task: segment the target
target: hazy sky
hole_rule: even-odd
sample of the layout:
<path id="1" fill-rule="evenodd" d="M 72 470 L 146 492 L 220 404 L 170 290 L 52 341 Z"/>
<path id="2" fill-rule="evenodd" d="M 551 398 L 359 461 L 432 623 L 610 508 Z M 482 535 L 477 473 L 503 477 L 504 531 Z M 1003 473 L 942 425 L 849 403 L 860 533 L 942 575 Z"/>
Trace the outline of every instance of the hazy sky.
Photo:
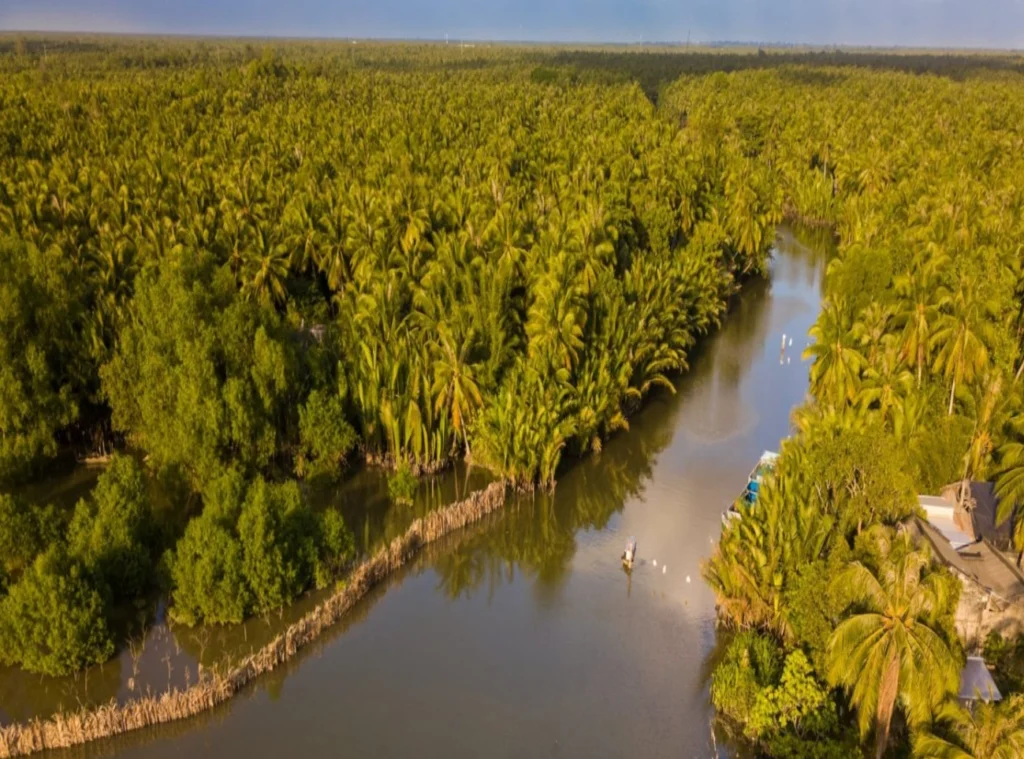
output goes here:
<path id="1" fill-rule="evenodd" d="M 97 0 L 0 0 L 0 30 L 19 29 L 239 35 L 441 38 L 447 33 L 453 38 L 582 41 L 685 41 L 689 33 L 694 41 L 728 40 L 925 46 L 1024 47 L 1024 0 Z"/>

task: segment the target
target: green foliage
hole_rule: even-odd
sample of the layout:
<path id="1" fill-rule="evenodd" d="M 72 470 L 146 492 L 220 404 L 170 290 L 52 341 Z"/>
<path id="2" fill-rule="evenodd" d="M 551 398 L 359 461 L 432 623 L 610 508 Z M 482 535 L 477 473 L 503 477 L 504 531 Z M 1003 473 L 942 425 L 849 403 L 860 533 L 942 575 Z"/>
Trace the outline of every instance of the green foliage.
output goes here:
<path id="1" fill-rule="evenodd" d="M 10 496 L 0 496 L 0 550 L 4 551 L 0 571 L 5 578 L 0 599 L 0 649 L 5 650 L 4 660 L 44 674 L 69 674 L 87 665 L 104 661 L 115 651 L 110 631 L 114 604 L 139 600 L 153 585 L 153 523 L 144 475 L 134 458 L 116 455 L 100 477 L 92 493 L 78 502 L 69 523 L 55 508 L 26 504 Z"/>
<path id="2" fill-rule="evenodd" d="M 1024 693 L 1024 636 L 1013 639 L 1004 638 L 999 632 L 992 630 L 984 642 L 983 656 L 986 663 L 992 667 L 992 674 L 1001 693 L 1005 695 L 1016 693 Z"/>
<path id="3" fill-rule="evenodd" d="M 106 607 L 103 597 L 92 584 L 85 566 L 57 546 L 38 556 L 0 603 L 0 663 L 19 665 L 30 671 L 51 675 L 67 675 L 89 665 L 105 661 L 114 653 L 114 645 L 106 621 Z"/>
<path id="4" fill-rule="evenodd" d="M 916 456 L 920 491 L 924 493 L 935 493 L 948 484 L 958 480 L 963 476 L 965 452 L 970 445 L 974 426 L 969 419 L 957 416 L 944 418 L 939 416 L 930 427 L 926 439 L 917 447 Z"/>
<path id="5" fill-rule="evenodd" d="M 893 277 L 893 267 L 892 256 L 887 251 L 876 248 L 857 249 L 848 248 L 842 258 L 834 260 L 828 271 L 827 290 L 846 299 L 843 306 L 852 314 L 861 314 L 870 304 L 889 301 L 892 297 Z"/>
<path id="6" fill-rule="evenodd" d="M 185 624 L 239 622 L 251 614 L 265 614 L 284 606 L 310 587 L 324 587 L 354 556 L 354 539 L 337 512 L 314 513 L 306 506 L 296 483 L 269 484 L 259 477 L 248 483 L 238 471 L 230 471 L 210 483 L 204 491 L 204 512 L 190 522 L 181 540 L 167 558 L 172 587 L 172 617 Z"/>
<path id="7" fill-rule="evenodd" d="M 860 755 L 860 750 L 855 735 L 843 734 L 843 731 L 835 730 L 835 737 L 823 737 L 814 731 L 807 737 L 789 732 L 769 737 L 765 742 L 764 751 L 768 756 L 780 759 L 847 759 Z M 832 719 L 832 712 L 824 712 L 830 716 L 824 718 L 822 734 L 832 729 L 827 720 Z"/>
<path id="8" fill-rule="evenodd" d="M 757 746 L 760 754 L 775 757 L 795 756 L 824 759 L 849 755 L 851 743 L 843 737 L 836 705 L 827 686 L 817 679 L 806 656 L 798 649 L 786 655 L 773 639 L 752 631 L 738 633 L 730 642 L 723 657 L 712 673 L 711 698 L 720 718 L 726 719 L 741 732 L 745 740 Z"/>
<path id="9" fill-rule="evenodd" d="M 15 236 L 10 257 L 31 261 L 15 271 L 12 320 L 46 316 L 45 330 L 10 329 L 9 363 L 19 372 L 14 390 L 0 393 L 0 429 L 20 469 L 56 452 L 56 439 L 73 435 L 92 445 L 108 442 L 108 422 L 148 456 L 154 469 L 182 469 L 197 491 L 232 465 L 269 477 L 286 467 L 304 474 L 333 472 L 354 444 L 345 419 L 372 460 L 399 461 L 430 471 L 465 453 L 522 482 L 551 484 L 564 450 L 586 453 L 620 428 L 645 393 L 682 369 L 696 339 L 716 324 L 739 278 L 765 271 L 783 201 L 775 171 L 738 143 L 685 140 L 627 76 L 594 76 L 556 62 L 486 54 L 487 65 L 449 69 L 421 49 L 404 48 L 353 67 L 353 55 L 310 55 L 286 44 L 261 55 L 239 47 L 223 57 L 172 45 L 153 59 L 153 51 L 120 42 L 108 43 L 118 62 L 94 69 L 90 55 L 53 54 L 61 85 L 29 70 L 0 84 L 0 162 L 0 220 Z M 39 337 L 45 358 L 28 366 L 25 335 Z"/>
<path id="10" fill-rule="evenodd" d="M 832 550 L 827 558 L 809 562 L 797 568 L 795 575 L 783 594 L 782 603 L 787 609 L 794 641 L 806 650 L 818 677 L 824 680 L 827 670 L 827 656 L 828 642 L 848 603 L 842 596 L 842 589 L 836 587 L 832 580 L 845 566 L 849 559 L 844 543 L 840 542 L 836 549 Z"/>
<path id="11" fill-rule="evenodd" d="M 132 600 L 143 594 L 152 585 L 152 514 L 145 480 L 139 464 L 129 456 L 115 455 L 108 467 L 100 476 L 92 493 L 78 502 L 68 530 L 68 546 L 71 554 L 82 561 L 100 582 L 105 583 L 111 590 L 115 600 Z"/>
<path id="12" fill-rule="evenodd" d="M 57 250 L 42 251 L 33 244 L 15 237 L 3 236 L 0 240 L 0 271 L 4 272 L 0 285 L 0 483 L 25 477 L 41 457 L 55 455 L 57 450 L 55 434 L 79 417 L 79 394 L 86 379 L 72 349 L 74 323 L 78 316 L 80 295 L 71 276 L 71 262 Z M 4 216 L 0 209 L 0 226 L 9 234 L 15 231 L 3 223 Z"/>
<path id="13" fill-rule="evenodd" d="M 778 680 L 783 666 L 783 653 L 771 637 L 751 631 L 738 633 L 730 642 L 723 658 L 712 674 L 710 693 L 712 702 L 719 714 L 723 715 L 743 726 L 749 737 L 756 737 L 759 733 L 749 724 L 762 691 Z"/>
<path id="14" fill-rule="evenodd" d="M 905 447 L 874 420 L 850 427 L 841 419 L 826 417 L 812 421 L 813 426 L 794 448 L 793 455 L 799 464 L 801 481 L 814 488 L 815 499 L 825 513 L 834 515 L 842 534 L 849 536 L 877 523 L 893 525 L 912 515 L 916 502 L 916 490 L 910 464 L 911 459 Z"/>
<path id="15" fill-rule="evenodd" d="M 419 481 L 407 462 L 402 462 L 388 478 L 388 491 L 391 499 L 397 503 L 411 504 L 419 485 Z"/>
<path id="16" fill-rule="evenodd" d="M 137 316 L 123 334 L 114 357 L 103 370 L 104 387 L 113 408 L 113 422 L 149 453 L 156 466 L 181 466 L 198 485 L 216 477 L 224 467 L 236 462 L 248 468 L 266 468 L 278 450 L 280 421 L 287 416 L 294 402 L 291 378 L 295 371 L 295 351 L 284 336 L 277 313 L 239 296 L 230 272 L 216 266 L 208 256 L 183 254 L 163 262 L 155 276 L 145 278 L 133 303 Z"/>
<path id="17" fill-rule="evenodd" d="M 296 472 L 301 476 L 321 474 L 332 476 L 338 473 L 356 442 L 356 434 L 346 418 L 342 399 L 336 395 L 326 393 L 318 389 L 311 392 L 304 405 L 299 412 L 299 435 L 301 452 L 296 462 Z"/>
<path id="18" fill-rule="evenodd" d="M 0 482 L 25 477 L 64 443 L 105 448 L 111 423 L 162 472 L 183 472 L 205 503 L 168 559 L 177 619 L 232 621 L 273 608 L 338 572 L 353 550 L 339 516 L 311 514 L 294 485 L 268 485 L 280 472 L 335 473 L 356 444 L 370 459 L 430 470 L 462 454 L 520 484 L 553 485 L 564 455 L 599 450 L 654 386 L 670 387 L 700 336 L 716 326 L 740 280 L 767 271 L 774 229 L 784 212 L 836 232 L 838 247 L 810 348 L 812 401 L 798 416 L 799 438 L 786 446 L 777 481 L 724 537 L 705 570 L 727 625 L 771 632 L 787 665 L 799 649 L 821 674 L 824 642 L 871 604 L 846 606 L 848 588 L 822 587 L 821 575 L 845 575 L 852 544 L 863 571 L 876 574 L 892 558 L 871 543 L 875 525 L 895 525 L 912 512 L 914 493 L 997 472 L 1008 519 L 1024 504 L 1020 367 L 1024 365 L 1024 282 L 1017 241 L 1023 238 L 1021 91 L 1011 62 L 973 58 L 831 54 L 702 57 L 636 53 L 478 50 L 455 67 L 434 47 L 275 47 L 260 56 L 247 47 L 117 41 L 83 53 L 55 45 L 43 73 L 31 44 L 0 60 L 0 367 Z M 81 579 L 68 598 L 141 591 L 149 571 L 148 505 L 127 464 L 116 463 L 101 488 L 75 510 L 66 560 Z M 0 585 L 40 606 L 39 554 L 60 542 L 54 513 L 0 500 Z M 951 578 L 922 568 L 917 577 L 937 599 L 924 627 L 951 641 Z M 761 742 L 772 755 L 819 755 L 788 725 Z M 830 728 L 820 732 L 822 757 L 845 738 Z M 870 684 L 850 687 L 857 705 L 871 705 Z M 551 549 L 555 564 L 572 540 L 561 534 Z M 411 498 L 411 470 L 393 495 Z"/>
<path id="19" fill-rule="evenodd" d="M 821 710 L 828 710 L 831 717 L 817 717 L 819 722 L 830 722 L 833 729 L 839 724 L 835 714 L 835 706 L 830 697 L 829 689 L 816 679 L 809 661 L 802 651 L 796 650 L 786 657 L 779 683 L 765 688 L 759 692 L 747 723 L 747 729 L 758 736 L 781 732 L 789 728 L 798 729 L 805 720 L 816 717 Z"/>
<path id="20" fill-rule="evenodd" d="M 59 514 L 53 506 L 40 507 L 26 502 L 7 494 L 0 494 L 0 570 L 9 581 L 16 578 L 22 571 L 31 565 L 36 556 L 57 540 L 61 534 L 64 524 Z"/>

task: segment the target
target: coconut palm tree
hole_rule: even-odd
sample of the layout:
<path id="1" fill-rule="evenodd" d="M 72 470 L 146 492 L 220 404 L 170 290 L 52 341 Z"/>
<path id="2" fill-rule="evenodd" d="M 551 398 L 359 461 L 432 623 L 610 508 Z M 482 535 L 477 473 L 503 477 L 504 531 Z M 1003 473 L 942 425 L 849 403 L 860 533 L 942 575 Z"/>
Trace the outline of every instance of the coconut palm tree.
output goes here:
<path id="1" fill-rule="evenodd" d="M 1018 517 L 1019 508 L 1024 504 L 1024 445 L 1019 436 L 1024 427 L 1024 415 L 1017 415 L 1007 424 L 1012 436 L 997 449 L 998 464 L 994 490 L 999 500 L 996 521 L 1002 523 L 1013 517 L 1013 540 L 1018 553 L 1017 563 L 1020 567 L 1024 553 L 1024 520 Z"/>
<path id="2" fill-rule="evenodd" d="M 814 341 L 803 353 L 805 359 L 810 358 L 815 359 L 811 369 L 811 384 L 813 392 L 819 400 L 836 405 L 854 401 L 861 382 L 861 372 L 866 363 L 863 354 L 858 350 L 856 335 L 841 301 L 834 299 L 826 303 L 817 321 L 808 333 Z"/>
<path id="3" fill-rule="evenodd" d="M 270 224 L 266 222 L 260 222 L 254 232 L 254 243 L 245 266 L 245 279 L 242 288 L 244 292 L 257 299 L 261 299 L 279 306 L 284 303 L 286 296 L 285 285 L 289 270 L 291 255 L 286 245 L 277 241 Z"/>
<path id="4" fill-rule="evenodd" d="M 834 581 L 837 591 L 852 600 L 851 613 L 833 632 L 828 647 L 828 679 L 832 685 L 844 687 L 857 711 L 862 736 L 875 729 L 875 758 L 881 759 L 888 744 L 891 720 L 898 701 L 903 705 L 912 725 L 925 722 L 938 702 L 957 687 L 959 671 L 954 653 L 937 628 L 937 618 L 947 602 L 945 587 L 936 575 L 927 571 L 931 559 L 924 553 L 913 549 L 908 535 L 893 536 L 881 526 L 874 528 L 880 554 L 879 566 L 872 569 L 860 562 L 852 562 Z"/>
<path id="5" fill-rule="evenodd" d="M 1014 694 L 1001 703 L 985 702 L 976 702 L 968 709 L 953 701 L 947 701 L 937 715 L 937 723 L 942 727 L 940 732 L 921 732 L 914 738 L 914 756 L 920 759 L 1016 759 L 1024 755 L 1024 696 Z"/>
<path id="6" fill-rule="evenodd" d="M 891 422 L 894 411 L 914 389 L 914 377 L 901 357 L 897 346 L 891 340 L 876 356 L 873 363 L 865 370 L 862 383 L 857 396 L 857 404 L 861 409 L 876 409 L 887 421 Z"/>
<path id="7" fill-rule="evenodd" d="M 477 409 L 482 405 L 483 401 L 475 379 L 473 366 L 467 360 L 474 336 L 472 331 L 463 339 L 461 347 L 456 350 L 451 330 L 443 323 L 438 329 L 441 345 L 441 356 L 434 361 L 434 377 L 432 392 L 435 399 L 435 409 L 437 413 L 446 412 L 450 418 L 455 436 L 461 436 L 468 452 L 469 446 L 467 429 Z"/>
<path id="8" fill-rule="evenodd" d="M 942 312 L 935 324 L 935 330 L 930 339 L 930 347 L 935 350 L 934 369 L 942 373 L 950 383 L 948 414 L 953 414 L 956 387 L 958 383 L 971 382 L 984 368 L 989 360 L 989 345 L 993 340 L 993 323 L 998 311 L 998 303 L 985 295 L 984 290 L 978 283 L 966 278 L 961 278 L 954 290 L 940 289 L 939 304 Z"/>
<path id="9" fill-rule="evenodd" d="M 903 325 L 902 346 L 902 356 L 915 368 L 918 386 L 922 384 L 923 372 L 930 362 L 932 333 L 938 313 L 936 293 L 942 273 L 949 260 L 933 248 L 923 260 L 917 260 L 909 273 L 896 277 L 895 289 L 905 310 L 899 318 Z"/>

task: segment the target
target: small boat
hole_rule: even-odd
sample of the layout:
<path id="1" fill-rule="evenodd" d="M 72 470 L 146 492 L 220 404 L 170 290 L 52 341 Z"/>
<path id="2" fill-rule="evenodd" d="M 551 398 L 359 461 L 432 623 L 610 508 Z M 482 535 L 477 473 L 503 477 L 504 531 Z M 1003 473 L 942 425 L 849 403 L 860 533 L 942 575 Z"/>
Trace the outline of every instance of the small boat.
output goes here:
<path id="1" fill-rule="evenodd" d="M 622 560 L 623 564 L 627 569 L 632 568 L 636 555 L 636 551 L 637 543 L 635 537 L 630 537 L 630 538 L 622 555 Z"/>
<path id="2" fill-rule="evenodd" d="M 748 478 L 747 484 L 739 498 L 729 508 L 723 515 L 723 523 L 727 525 L 730 520 L 741 517 L 740 506 L 751 506 L 756 502 L 763 480 L 774 471 L 779 457 L 778 453 L 770 451 L 764 451 Z"/>

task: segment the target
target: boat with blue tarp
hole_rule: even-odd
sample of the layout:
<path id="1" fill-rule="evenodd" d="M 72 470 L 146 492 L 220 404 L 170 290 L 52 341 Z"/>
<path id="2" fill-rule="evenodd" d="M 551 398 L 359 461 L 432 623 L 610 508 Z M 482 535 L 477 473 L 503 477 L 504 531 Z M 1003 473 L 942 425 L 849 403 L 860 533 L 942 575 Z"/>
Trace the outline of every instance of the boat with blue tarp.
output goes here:
<path id="1" fill-rule="evenodd" d="M 755 504 L 764 481 L 775 470 L 779 456 L 778 452 L 766 451 L 761 454 L 757 463 L 749 475 L 747 484 L 740 496 L 723 515 L 723 523 L 733 519 L 741 516 L 740 506 L 745 506 L 749 507 Z"/>

